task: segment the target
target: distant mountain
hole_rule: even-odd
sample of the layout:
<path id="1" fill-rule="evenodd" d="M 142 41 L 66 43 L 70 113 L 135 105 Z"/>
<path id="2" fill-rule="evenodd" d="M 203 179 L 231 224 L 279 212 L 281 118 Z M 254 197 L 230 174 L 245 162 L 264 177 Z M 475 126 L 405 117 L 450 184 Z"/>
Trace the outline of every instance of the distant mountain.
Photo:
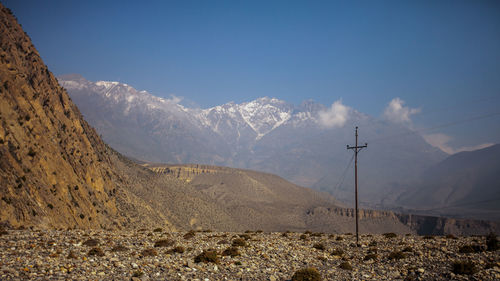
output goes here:
<path id="1" fill-rule="evenodd" d="M 179 104 L 177 100 L 156 97 L 144 91 L 138 91 L 126 84 L 115 82 L 91 82 L 78 75 L 60 76 L 59 81 L 67 90 L 86 118 L 110 145 L 122 153 L 141 160 L 168 163 L 194 163 L 219 165 L 263 171 L 279 175 L 297 184 L 328 192 L 343 202 L 352 202 L 354 197 L 352 169 L 345 171 L 353 153 L 345 149 L 347 144 L 354 144 L 354 126 L 360 126 L 360 142 L 369 142 L 369 147 L 360 154 L 360 200 L 366 206 L 378 206 L 391 203 L 409 187 L 425 169 L 445 158 L 444 153 L 426 143 L 420 135 L 403 126 L 376 119 L 346 107 L 341 117 L 332 114 L 332 108 L 308 100 L 297 107 L 281 100 L 265 97 L 239 104 L 231 103 L 206 109 L 187 108 Z"/>
<path id="2" fill-rule="evenodd" d="M 435 214 L 457 216 L 464 216 L 493 219 L 500 221 L 500 145 L 498 144 L 490 147 L 470 152 L 461 152 L 450 156 L 446 159 L 425 171 L 413 192 L 399 198 L 398 203 L 404 206 L 424 211 L 429 209 L 428 213 Z"/>

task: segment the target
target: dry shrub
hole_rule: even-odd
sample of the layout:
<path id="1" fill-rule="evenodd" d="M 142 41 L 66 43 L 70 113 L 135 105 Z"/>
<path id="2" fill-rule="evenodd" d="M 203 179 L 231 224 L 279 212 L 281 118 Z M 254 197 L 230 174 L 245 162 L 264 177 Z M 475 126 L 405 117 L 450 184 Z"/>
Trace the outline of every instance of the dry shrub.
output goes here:
<path id="1" fill-rule="evenodd" d="M 291 280 L 294 281 L 319 281 L 321 280 L 321 276 L 317 269 L 313 267 L 309 267 L 309 268 L 300 269 L 294 273 Z"/>

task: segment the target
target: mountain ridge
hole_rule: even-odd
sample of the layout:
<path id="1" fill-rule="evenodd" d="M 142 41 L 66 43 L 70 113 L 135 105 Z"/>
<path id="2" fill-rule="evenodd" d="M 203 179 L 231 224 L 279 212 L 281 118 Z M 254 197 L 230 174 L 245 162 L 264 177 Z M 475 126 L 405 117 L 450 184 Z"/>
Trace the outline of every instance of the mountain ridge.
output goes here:
<path id="1" fill-rule="evenodd" d="M 266 97 L 239 104 L 232 102 L 206 109 L 183 107 L 176 98 L 162 99 L 145 92 L 118 85 L 110 91 L 98 87 L 95 82 L 86 81 L 84 85 L 60 76 L 60 83 L 67 88 L 75 103 L 80 107 L 91 124 L 96 127 L 105 140 L 122 153 L 147 162 L 208 164 L 256 170 L 276 174 L 296 184 L 328 192 L 343 202 L 352 203 L 353 193 L 350 187 L 354 184 L 349 176 L 342 187 L 337 185 L 351 156 L 344 146 L 352 142 L 353 126 L 361 126 L 361 141 L 370 142 L 370 147 L 361 157 L 367 159 L 366 178 L 360 178 L 360 184 L 369 187 L 366 198 L 368 206 L 392 203 L 427 166 L 444 159 L 445 153 L 429 145 L 421 136 L 403 126 L 376 119 L 341 104 L 341 113 L 311 100 L 304 101 L 299 107 L 277 99 Z M 383 141 L 377 141 L 391 135 L 405 136 Z M 401 145 L 404 139 L 406 147 Z"/>

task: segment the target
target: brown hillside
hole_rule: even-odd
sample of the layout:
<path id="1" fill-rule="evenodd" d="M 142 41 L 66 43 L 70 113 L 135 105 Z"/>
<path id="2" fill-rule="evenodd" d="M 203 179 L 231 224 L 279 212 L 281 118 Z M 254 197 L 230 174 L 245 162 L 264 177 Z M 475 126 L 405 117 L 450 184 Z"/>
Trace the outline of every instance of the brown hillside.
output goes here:
<path id="1" fill-rule="evenodd" d="M 99 228 L 139 226 L 159 226 L 171 229 L 209 226 L 231 229 L 235 227 L 228 215 L 203 195 L 182 187 L 184 183 L 180 180 L 163 178 L 126 160 L 107 146 L 87 123 L 69 97 L 43 62 L 30 40 L 9 10 L 0 5 L 0 221 L 14 226 L 65 227 Z"/>

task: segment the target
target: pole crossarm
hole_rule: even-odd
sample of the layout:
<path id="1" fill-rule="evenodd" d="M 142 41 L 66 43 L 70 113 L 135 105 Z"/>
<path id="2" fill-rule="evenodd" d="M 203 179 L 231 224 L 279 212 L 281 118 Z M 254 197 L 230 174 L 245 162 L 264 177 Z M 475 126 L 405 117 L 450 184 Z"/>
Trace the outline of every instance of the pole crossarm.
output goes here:
<path id="1" fill-rule="evenodd" d="M 359 242 L 358 219 L 359 221 L 358 208 L 358 189 L 357 162 L 357 158 L 358 152 L 362 150 L 363 148 L 367 148 L 367 143 L 365 143 L 365 145 L 358 146 L 358 128 L 356 125 L 355 130 L 355 146 L 351 146 L 347 145 L 347 150 L 352 149 L 355 153 L 355 205 L 356 225 L 356 246 L 360 246 Z"/>

